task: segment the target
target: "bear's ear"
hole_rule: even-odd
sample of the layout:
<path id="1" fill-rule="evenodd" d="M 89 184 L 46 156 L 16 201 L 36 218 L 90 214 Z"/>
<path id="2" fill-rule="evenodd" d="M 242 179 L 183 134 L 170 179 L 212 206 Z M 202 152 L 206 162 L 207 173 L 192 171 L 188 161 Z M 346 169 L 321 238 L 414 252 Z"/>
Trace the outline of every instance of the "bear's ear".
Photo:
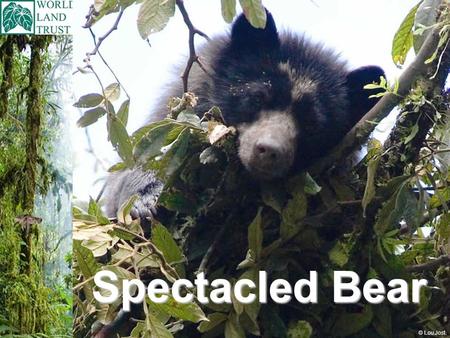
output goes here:
<path id="1" fill-rule="evenodd" d="M 348 73 L 346 79 L 346 83 L 348 90 L 348 95 L 351 115 L 355 124 L 357 122 L 378 102 L 379 98 L 371 98 L 369 97 L 383 91 L 382 89 L 364 89 L 364 86 L 368 84 L 380 82 L 380 77 L 386 77 L 384 72 L 379 66 L 366 66 L 354 70 Z"/>
<path id="2" fill-rule="evenodd" d="M 270 12 L 266 8 L 266 25 L 264 29 L 254 27 L 249 23 L 244 14 L 241 14 L 235 21 L 232 26 L 231 35 L 231 41 L 233 50 L 239 51 L 241 52 L 247 50 L 254 52 L 278 50 L 280 43 L 278 33 L 274 20 Z"/>

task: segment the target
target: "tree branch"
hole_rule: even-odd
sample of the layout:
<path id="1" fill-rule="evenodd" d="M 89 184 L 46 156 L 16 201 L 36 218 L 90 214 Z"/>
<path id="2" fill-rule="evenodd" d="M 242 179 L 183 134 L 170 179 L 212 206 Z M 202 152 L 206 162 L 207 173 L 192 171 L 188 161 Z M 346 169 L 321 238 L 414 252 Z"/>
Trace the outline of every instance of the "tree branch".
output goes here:
<path id="1" fill-rule="evenodd" d="M 217 233 L 212 244 L 210 246 L 202 259 L 198 269 L 197 270 L 196 274 L 198 274 L 206 272 L 206 269 L 210 259 L 220 243 L 227 227 L 224 224 Z"/>
<path id="2" fill-rule="evenodd" d="M 95 55 L 98 51 L 100 47 L 103 42 L 113 31 L 117 30 L 118 26 L 124 12 L 124 8 L 119 11 L 119 13 L 114 24 L 104 35 L 99 37 L 97 42 L 93 50 L 93 51 L 87 53 L 87 57 L 89 58 L 90 56 Z M 88 28 L 88 26 L 84 26 L 87 28 Z"/>
<path id="3" fill-rule="evenodd" d="M 405 70 L 400 77 L 397 93 L 388 93 L 382 97 L 380 101 L 350 130 L 339 145 L 328 155 L 310 168 L 310 172 L 316 174 L 322 172 L 340 159 L 344 158 L 356 148 L 365 142 L 377 124 L 391 112 L 411 90 L 417 79 L 426 75 L 432 71 L 434 64 L 425 64 L 425 62 L 435 51 L 439 44 L 441 26 L 437 25 L 429 34 L 423 44 L 414 61 Z M 446 72 L 445 67 L 441 67 L 438 72 Z"/>
<path id="4" fill-rule="evenodd" d="M 450 255 L 443 255 L 434 260 L 421 264 L 414 265 L 406 267 L 406 271 L 412 273 L 416 273 L 428 271 L 434 271 L 438 269 L 441 266 L 447 265 L 450 266 Z"/>
<path id="5" fill-rule="evenodd" d="M 120 86 L 125 93 L 128 98 L 129 99 L 130 99 L 130 95 L 128 93 L 126 89 L 118 78 L 116 74 L 109 64 L 105 59 L 98 49 L 98 47 L 96 47 L 97 49 L 97 53 L 100 58 L 105 65 L 109 70 Z M 93 39 L 94 43 L 97 46 L 96 38 L 92 28 L 89 28 L 89 30 Z M 93 54 L 88 54 L 91 55 Z"/>
<path id="6" fill-rule="evenodd" d="M 204 33 L 196 28 L 193 24 L 188 14 L 184 5 L 184 0 L 176 0 L 176 4 L 180 11 L 182 15 L 184 21 L 189 31 L 189 57 L 184 71 L 181 77 L 183 82 L 183 88 L 184 92 L 188 92 L 188 80 L 190 72 L 194 63 L 197 63 L 204 72 L 207 73 L 206 69 L 204 67 L 200 61 L 198 56 L 196 53 L 194 39 L 195 41 L 195 35 L 197 34 L 203 37 L 209 41 L 209 37 Z"/>

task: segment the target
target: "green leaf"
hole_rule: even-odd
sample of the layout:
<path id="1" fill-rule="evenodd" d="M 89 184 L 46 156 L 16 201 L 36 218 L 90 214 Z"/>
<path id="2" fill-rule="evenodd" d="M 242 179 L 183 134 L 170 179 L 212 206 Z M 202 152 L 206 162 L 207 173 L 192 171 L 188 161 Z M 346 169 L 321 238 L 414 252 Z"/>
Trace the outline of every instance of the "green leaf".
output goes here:
<path id="1" fill-rule="evenodd" d="M 121 8 L 125 8 L 135 3 L 138 3 L 142 1 L 140 0 L 119 0 L 119 4 L 123 7 Z"/>
<path id="2" fill-rule="evenodd" d="M 133 134 L 133 139 L 140 137 L 134 147 L 134 153 L 137 158 L 142 158 L 146 160 L 153 158 L 161 153 L 161 148 L 166 144 L 166 140 L 170 131 L 174 128 L 174 125 L 168 122 L 164 124 L 160 124 L 146 130 L 142 129 Z M 139 132 L 141 134 L 136 134 Z"/>
<path id="3" fill-rule="evenodd" d="M 142 338 L 151 338 L 151 336 L 149 331 L 150 330 L 146 328 L 146 326 L 145 322 L 138 322 L 130 334 L 130 338 L 135 338 L 133 337 Z"/>
<path id="4" fill-rule="evenodd" d="M 226 320 L 227 320 L 227 315 L 223 313 L 216 312 L 211 314 L 206 318 L 210 321 L 202 321 L 198 327 L 198 331 L 202 333 L 204 333 L 211 330 L 216 327 L 222 323 Z"/>
<path id="5" fill-rule="evenodd" d="M 430 198 L 429 203 L 430 209 L 433 209 L 441 207 L 443 205 L 447 204 L 450 200 L 450 187 L 446 187 L 444 188 L 438 189 L 436 190 L 434 195 Z"/>
<path id="6" fill-rule="evenodd" d="M 224 19 L 227 23 L 231 23 L 233 20 L 236 14 L 236 0 L 221 0 L 221 3 L 222 15 Z"/>
<path id="7" fill-rule="evenodd" d="M 150 313 L 149 312 L 148 316 L 152 335 L 152 337 L 163 338 L 173 338 L 173 335 L 157 317 Z"/>
<path id="8" fill-rule="evenodd" d="M 99 117 L 100 118 L 108 112 L 102 107 L 97 107 L 92 109 L 91 109 L 84 112 L 83 116 L 77 121 L 77 126 L 81 128 L 87 127 L 88 126 L 98 121 Z"/>
<path id="9" fill-rule="evenodd" d="M 240 3 L 243 10 L 245 16 L 252 26 L 256 28 L 265 28 L 267 18 L 266 11 L 263 5 L 261 0 L 240 0 Z"/>
<path id="10" fill-rule="evenodd" d="M 411 48 L 413 44 L 413 29 L 415 18 L 415 16 L 421 2 L 413 7 L 403 21 L 400 26 L 394 37 L 392 47 L 392 58 L 394 63 L 398 66 L 403 65 L 406 59 L 407 54 Z"/>
<path id="11" fill-rule="evenodd" d="M 335 244 L 335 245 L 330 251 L 328 255 L 331 262 L 332 262 L 341 268 L 348 262 L 349 258 L 349 254 L 345 246 L 339 241 Z"/>
<path id="12" fill-rule="evenodd" d="M 378 213 L 374 228 L 375 233 L 380 237 L 387 231 L 396 227 L 402 218 L 403 217 L 409 221 L 415 216 L 417 209 L 417 202 L 409 186 L 409 180 L 403 182 L 384 205 Z"/>
<path id="13" fill-rule="evenodd" d="M 311 195 L 315 195 L 321 191 L 321 188 L 310 175 L 309 173 L 305 173 L 304 178 L 304 192 L 307 194 Z"/>
<path id="14" fill-rule="evenodd" d="M 189 147 L 189 142 L 191 134 L 189 128 L 184 128 L 178 136 L 176 140 L 171 144 L 169 149 L 161 161 L 160 171 L 160 175 L 168 177 L 175 173 L 175 172 L 182 164 L 185 161 Z"/>
<path id="15" fill-rule="evenodd" d="M 180 303 L 176 302 L 173 298 L 169 296 L 168 301 L 165 303 L 156 304 L 156 303 L 149 302 L 149 306 L 157 310 L 170 315 L 178 319 L 186 320 L 192 322 L 196 323 L 200 321 L 207 320 L 205 315 L 201 308 L 194 302 L 185 304 Z"/>
<path id="16" fill-rule="evenodd" d="M 74 239 L 73 244 L 73 251 L 75 260 L 78 268 L 82 274 L 85 279 L 93 277 L 100 269 L 100 268 L 95 259 L 91 251 L 83 246 L 82 246 L 80 241 Z"/>
<path id="17" fill-rule="evenodd" d="M 30 10 L 19 5 L 16 7 L 20 8 L 16 11 L 15 17 L 16 15 L 17 23 L 21 26 L 25 29 L 25 30 L 30 31 L 32 30 L 33 18 L 32 14 Z"/>
<path id="18" fill-rule="evenodd" d="M 160 320 L 150 313 L 148 315 L 152 330 L 152 337 L 165 338 L 173 338 L 173 335 L 165 326 Z"/>
<path id="19" fill-rule="evenodd" d="M 113 232 L 112 230 L 112 235 L 113 235 L 122 239 L 130 241 L 134 239 L 136 236 L 136 235 L 132 233 L 127 229 L 123 228 L 119 226 L 115 226 Z"/>
<path id="20" fill-rule="evenodd" d="M 450 238 L 450 213 L 448 212 L 444 212 L 438 220 L 436 226 L 436 231 L 439 237 L 443 239 L 447 239 Z"/>
<path id="21" fill-rule="evenodd" d="M 306 216 L 307 212 L 307 199 L 305 194 L 298 191 L 293 193 L 293 197 L 288 202 L 286 206 L 282 211 L 281 217 L 282 221 L 280 227 L 280 232 L 281 238 L 285 239 L 290 237 L 298 233 L 302 226 L 302 219 Z"/>
<path id="22" fill-rule="evenodd" d="M 108 101 L 112 102 L 117 100 L 120 96 L 120 85 L 117 83 L 113 83 L 109 85 L 104 89 L 104 96 L 106 99 Z"/>
<path id="23" fill-rule="evenodd" d="M 147 338 L 151 338 L 151 336 L 148 329 L 147 330 L 146 326 L 144 322 L 138 322 L 130 334 L 130 337 Z"/>
<path id="24" fill-rule="evenodd" d="M 425 62 L 425 64 L 429 64 L 433 62 L 438 56 L 441 52 L 442 48 L 448 41 L 448 39 L 450 31 L 450 27 L 446 26 L 444 26 L 441 30 L 439 36 L 440 34 L 440 38 L 437 46 L 433 53 Z"/>
<path id="25" fill-rule="evenodd" d="M 262 221 L 261 214 L 262 209 L 259 209 L 254 219 L 248 228 L 248 242 L 249 248 L 255 255 L 257 262 L 259 259 L 261 254 L 263 239 Z"/>
<path id="26" fill-rule="evenodd" d="M 179 113 L 176 119 L 176 121 L 184 124 L 191 125 L 195 127 L 200 128 L 201 120 L 199 116 L 197 115 L 192 111 L 183 111 Z"/>
<path id="27" fill-rule="evenodd" d="M 232 291 L 231 295 L 231 299 L 233 307 L 234 310 L 237 315 L 238 316 L 239 316 L 243 313 L 244 309 L 244 304 L 240 302 L 236 299 L 235 295 Z"/>
<path id="28" fill-rule="evenodd" d="M 374 226 L 375 233 L 379 236 L 381 236 L 392 226 L 396 223 L 400 221 L 401 216 L 396 209 L 396 201 L 399 194 L 397 191 L 383 206 L 381 210 L 378 213 L 378 217 Z M 404 184 L 399 190 L 399 191 L 403 191 Z"/>
<path id="29" fill-rule="evenodd" d="M 313 330 L 309 322 L 303 320 L 299 320 L 299 321 L 291 323 L 290 324 L 288 328 L 287 335 L 288 338 L 310 338 L 312 334 Z"/>
<path id="30" fill-rule="evenodd" d="M 164 119 L 159 121 L 151 123 L 142 127 L 138 129 L 134 132 L 133 133 L 131 137 L 134 145 L 135 145 L 142 140 L 141 139 L 154 129 L 162 125 L 171 124 L 172 124 L 172 120 Z"/>
<path id="31" fill-rule="evenodd" d="M 105 108 L 109 115 L 115 116 L 116 115 L 114 106 L 109 100 L 105 100 L 103 106 Z"/>
<path id="32" fill-rule="evenodd" d="M 81 245 L 81 241 L 73 240 L 72 248 L 73 250 L 73 256 L 76 263 L 77 268 L 82 275 L 84 280 L 91 278 L 100 270 L 100 267 L 96 261 L 92 252 L 88 249 Z M 93 292 L 93 281 L 83 286 L 83 290 L 87 299 L 94 301 Z"/>
<path id="33" fill-rule="evenodd" d="M 187 197 L 178 191 L 173 191 L 169 192 L 163 191 L 158 199 L 158 204 L 162 206 L 171 211 L 174 211 L 185 214 L 193 214 L 197 207 L 197 202 L 194 197 L 190 198 Z"/>
<path id="34" fill-rule="evenodd" d="M 147 319 L 142 322 L 138 322 L 131 332 L 130 337 L 149 338 L 173 338 L 173 335 L 157 317 L 150 313 L 149 312 Z"/>
<path id="35" fill-rule="evenodd" d="M 130 213 L 134 205 L 134 204 L 139 197 L 138 195 L 132 195 L 120 206 L 118 211 L 117 212 L 117 218 L 120 223 L 127 225 L 131 224 L 132 220 Z"/>
<path id="36" fill-rule="evenodd" d="M 414 139 L 419 130 L 419 126 L 417 121 L 412 128 L 410 133 L 406 138 L 405 137 L 404 144 L 407 144 Z"/>
<path id="37" fill-rule="evenodd" d="M 159 258 L 151 254 L 149 248 L 144 248 L 138 252 L 134 251 L 131 246 L 118 243 L 117 248 L 112 256 L 111 262 L 114 263 L 121 261 L 131 265 L 135 263 L 137 267 L 142 268 L 160 268 L 161 264 Z M 117 234 L 119 238 L 126 239 L 131 237 L 131 233 L 121 229 L 122 228 L 115 227 L 112 233 Z"/>
<path id="38" fill-rule="evenodd" d="M 261 317 L 261 324 L 264 330 L 263 329 L 264 334 L 268 337 L 284 338 L 287 334 L 287 329 L 280 315 L 279 311 L 279 307 L 271 306 L 266 306 L 262 308 Z"/>
<path id="39" fill-rule="evenodd" d="M 419 51 L 423 44 L 423 43 L 430 32 L 429 27 L 433 26 L 436 22 L 438 15 L 438 10 L 443 0 L 424 0 L 420 5 L 416 13 L 414 27 L 415 34 L 414 35 L 414 49 L 416 53 Z M 420 29 L 421 33 L 417 35 L 417 31 Z M 426 31 L 422 31 L 425 27 Z"/>
<path id="40" fill-rule="evenodd" d="M 378 84 L 374 83 L 370 84 L 368 84 L 364 85 L 363 89 L 369 90 L 376 89 L 384 89 L 383 87 Z"/>
<path id="41" fill-rule="evenodd" d="M 14 2 L 10 2 L 3 10 L 3 18 L 2 22 L 5 32 L 6 33 L 13 29 L 17 26 L 18 22 L 17 23 L 16 13 L 18 9 L 18 5 Z"/>
<path id="42" fill-rule="evenodd" d="M 103 213 L 100 207 L 97 203 L 96 201 L 91 198 L 90 199 L 88 209 L 88 214 L 96 217 L 97 222 L 102 225 L 108 224 L 110 223 L 108 219 Z"/>
<path id="43" fill-rule="evenodd" d="M 117 111 L 117 116 L 124 126 L 127 126 L 129 110 L 130 100 L 128 99 L 124 101 L 120 107 L 118 113 Z"/>
<path id="44" fill-rule="evenodd" d="M 133 149 L 130 138 L 127 132 L 125 127 L 119 119 L 114 116 L 114 117 L 108 119 L 108 128 L 109 138 L 113 146 L 118 152 L 119 155 L 122 159 L 128 166 L 132 166 L 134 164 Z"/>
<path id="45" fill-rule="evenodd" d="M 375 177 L 376 171 L 378 167 L 380 156 L 383 150 L 381 142 L 373 138 L 369 143 L 368 148 L 368 153 L 367 157 L 368 161 L 367 168 L 367 179 L 364 194 L 362 201 L 363 212 L 365 216 L 366 209 L 369 204 L 372 200 L 375 195 Z"/>
<path id="46" fill-rule="evenodd" d="M 355 193 L 349 183 L 344 180 L 343 180 L 338 177 L 329 177 L 329 182 L 331 186 L 336 194 L 338 198 L 338 200 L 345 201 L 354 200 L 355 198 Z"/>
<path id="47" fill-rule="evenodd" d="M 245 338 L 245 333 L 239 322 L 238 316 L 234 313 L 231 313 L 230 316 L 225 325 L 225 330 L 224 335 L 225 333 L 225 338 Z"/>
<path id="48" fill-rule="evenodd" d="M 184 257 L 182 252 L 173 238 L 171 234 L 163 225 L 159 223 L 154 223 L 156 224 L 152 224 L 152 241 L 156 246 L 163 254 L 166 260 L 169 264 L 171 263 L 183 261 Z"/>
<path id="49" fill-rule="evenodd" d="M 97 223 L 97 220 L 95 216 L 89 215 L 84 213 L 84 211 L 76 207 L 74 207 L 72 208 L 73 218 L 74 220 L 83 222 L 87 222 L 91 224 L 93 224 Z"/>
<path id="50" fill-rule="evenodd" d="M 278 184 L 274 184 L 271 182 L 263 182 L 261 185 L 261 197 L 264 204 L 270 207 L 276 211 L 281 214 L 283 207 L 286 203 L 288 197 L 286 192 L 283 187 Z"/>
<path id="51" fill-rule="evenodd" d="M 252 325 L 256 331 L 259 331 L 259 327 L 257 319 L 261 308 L 261 304 L 257 299 L 255 301 L 249 304 L 243 304 L 244 312 L 248 315 L 248 319 L 251 321 Z M 254 282 L 257 287 L 258 289 L 259 282 L 259 269 L 256 267 L 252 267 L 254 268 L 249 269 L 242 274 L 238 279 L 248 279 Z M 243 296 L 248 296 L 251 290 L 248 288 L 243 288 Z M 257 289 L 255 292 L 258 292 Z"/>
<path id="52" fill-rule="evenodd" d="M 358 313 L 345 313 L 339 316 L 334 325 L 332 332 L 337 336 L 342 337 L 346 337 L 357 333 L 365 328 L 371 324 L 373 317 L 373 313 L 371 305 L 365 305 L 363 311 Z"/>
<path id="53" fill-rule="evenodd" d="M 256 259 L 256 255 L 252 250 L 248 250 L 246 254 L 246 258 L 241 262 L 238 264 L 237 269 L 238 270 L 244 269 L 247 268 L 252 267 L 255 265 Z"/>
<path id="54" fill-rule="evenodd" d="M 108 172 L 111 173 L 119 171 L 121 171 L 127 168 L 126 164 L 122 162 L 120 162 L 115 164 L 108 169 Z"/>
<path id="55" fill-rule="evenodd" d="M 403 183 L 411 178 L 411 176 L 409 175 L 401 175 L 403 176 L 398 176 L 394 177 L 390 180 L 383 186 L 379 187 L 378 193 L 386 199 L 387 199 L 398 190 L 398 189 Z"/>
<path id="56" fill-rule="evenodd" d="M 79 108 L 90 108 L 95 107 L 102 103 L 104 99 L 102 95 L 95 93 L 90 93 L 79 98 L 79 100 L 72 106 Z"/>
<path id="57" fill-rule="evenodd" d="M 101 257 L 105 255 L 114 243 L 113 242 L 113 238 L 109 235 L 105 233 L 100 233 L 97 238 L 84 240 L 82 245 L 88 249 L 93 253 L 94 257 Z"/>
<path id="58" fill-rule="evenodd" d="M 114 283 L 120 288 L 118 289 L 122 289 L 122 283 L 120 283 L 124 280 L 130 280 L 136 278 L 136 275 L 130 271 L 120 266 L 109 265 L 107 266 L 103 266 L 102 269 L 104 271 L 110 271 L 114 273 L 118 278 L 118 279 L 119 280 Z"/>
<path id="59" fill-rule="evenodd" d="M 165 142 L 165 145 L 169 145 L 175 141 L 177 140 L 181 133 L 182 132 L 186 129 L 186 125 L 178 125 L 177 123 L 173 123 L 173 127 L 169 132 L 167 135 Z"/>
<path id="60" fill-rule="evenodd" d="M 103 17 L 106 15 L 116 12 L 118 12 L 122 4 L 123 9 L 135 2 L 135 0 L 132 1 L 128 0 L 127 1 L 121 0 L 94 0 L 94 8 L 98 13 L 98 15 L 94 16 L 92 24 L 96 23 L 97 22 Z M 128 4 L 125 3 L 128 2 L 132 2 Z"/>
<path id="61" fill-rule="evenodd" d="M 111 8 L 115 8 L 117 6 L 118 2 L 117 0 L 94 0 L 94 7 L 95 11 L 100 12 L 103 10 L 104 11 Z"/>
<path id="62" fill-rule="evenodd" d="M 143 39 L 147 39 L 150 34 L 161 31 L 167 24 L 169 20 L 175 13 L 175 0 L 144 0 L 140 7 L 137 22 L 138 30 L 142 38 Z"/>
<path id="63" fill-rule="evenodd" d="M 379 304 L 374 308 L 375 312 L 374 319 L 372 324 L 377 332 L 381 337 L 392 337 L 392 322 L 391 311 L 388 305 L 383 304 Z"/>

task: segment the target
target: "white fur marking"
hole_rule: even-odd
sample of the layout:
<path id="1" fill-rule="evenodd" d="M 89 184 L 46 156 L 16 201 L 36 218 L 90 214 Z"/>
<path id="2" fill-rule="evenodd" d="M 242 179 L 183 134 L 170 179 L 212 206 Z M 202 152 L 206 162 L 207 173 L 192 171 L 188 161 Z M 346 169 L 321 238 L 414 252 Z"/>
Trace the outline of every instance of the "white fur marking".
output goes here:
<path id="1" fill-rule="evenodd" d="M 306 93 L 314 93 L 317 89 L 317 83 L 313 80 L 305 76 L 298 73 L 298 71 L 291 66 L 289 62 L 279 63 L 279 69 L 287 74 L 292 85 L 291 94 L 293 101 L 297 101 L 301 99 L 302 96 Z"/>

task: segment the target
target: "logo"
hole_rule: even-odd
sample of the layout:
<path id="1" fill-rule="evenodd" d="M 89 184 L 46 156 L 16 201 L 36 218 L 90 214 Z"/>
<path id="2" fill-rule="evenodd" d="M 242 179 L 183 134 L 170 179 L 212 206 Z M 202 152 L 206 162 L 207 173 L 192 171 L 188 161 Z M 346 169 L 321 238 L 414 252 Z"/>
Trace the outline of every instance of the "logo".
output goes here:
<path id="1" fill-rule="evenodd" d="M 23 1 L 0 1 L 1 5 L 0 18 L 0 30 L 1 34 L 34 34 L 34 9 L 35 11 L 34 1 Z"/>
<path id="2" fill-rule="evenodd" d="M 74 18 L 73 13 L 73 0 L 0 0 L 0 34 L 27 34 L 50 35 L 70 35 Z"/>

